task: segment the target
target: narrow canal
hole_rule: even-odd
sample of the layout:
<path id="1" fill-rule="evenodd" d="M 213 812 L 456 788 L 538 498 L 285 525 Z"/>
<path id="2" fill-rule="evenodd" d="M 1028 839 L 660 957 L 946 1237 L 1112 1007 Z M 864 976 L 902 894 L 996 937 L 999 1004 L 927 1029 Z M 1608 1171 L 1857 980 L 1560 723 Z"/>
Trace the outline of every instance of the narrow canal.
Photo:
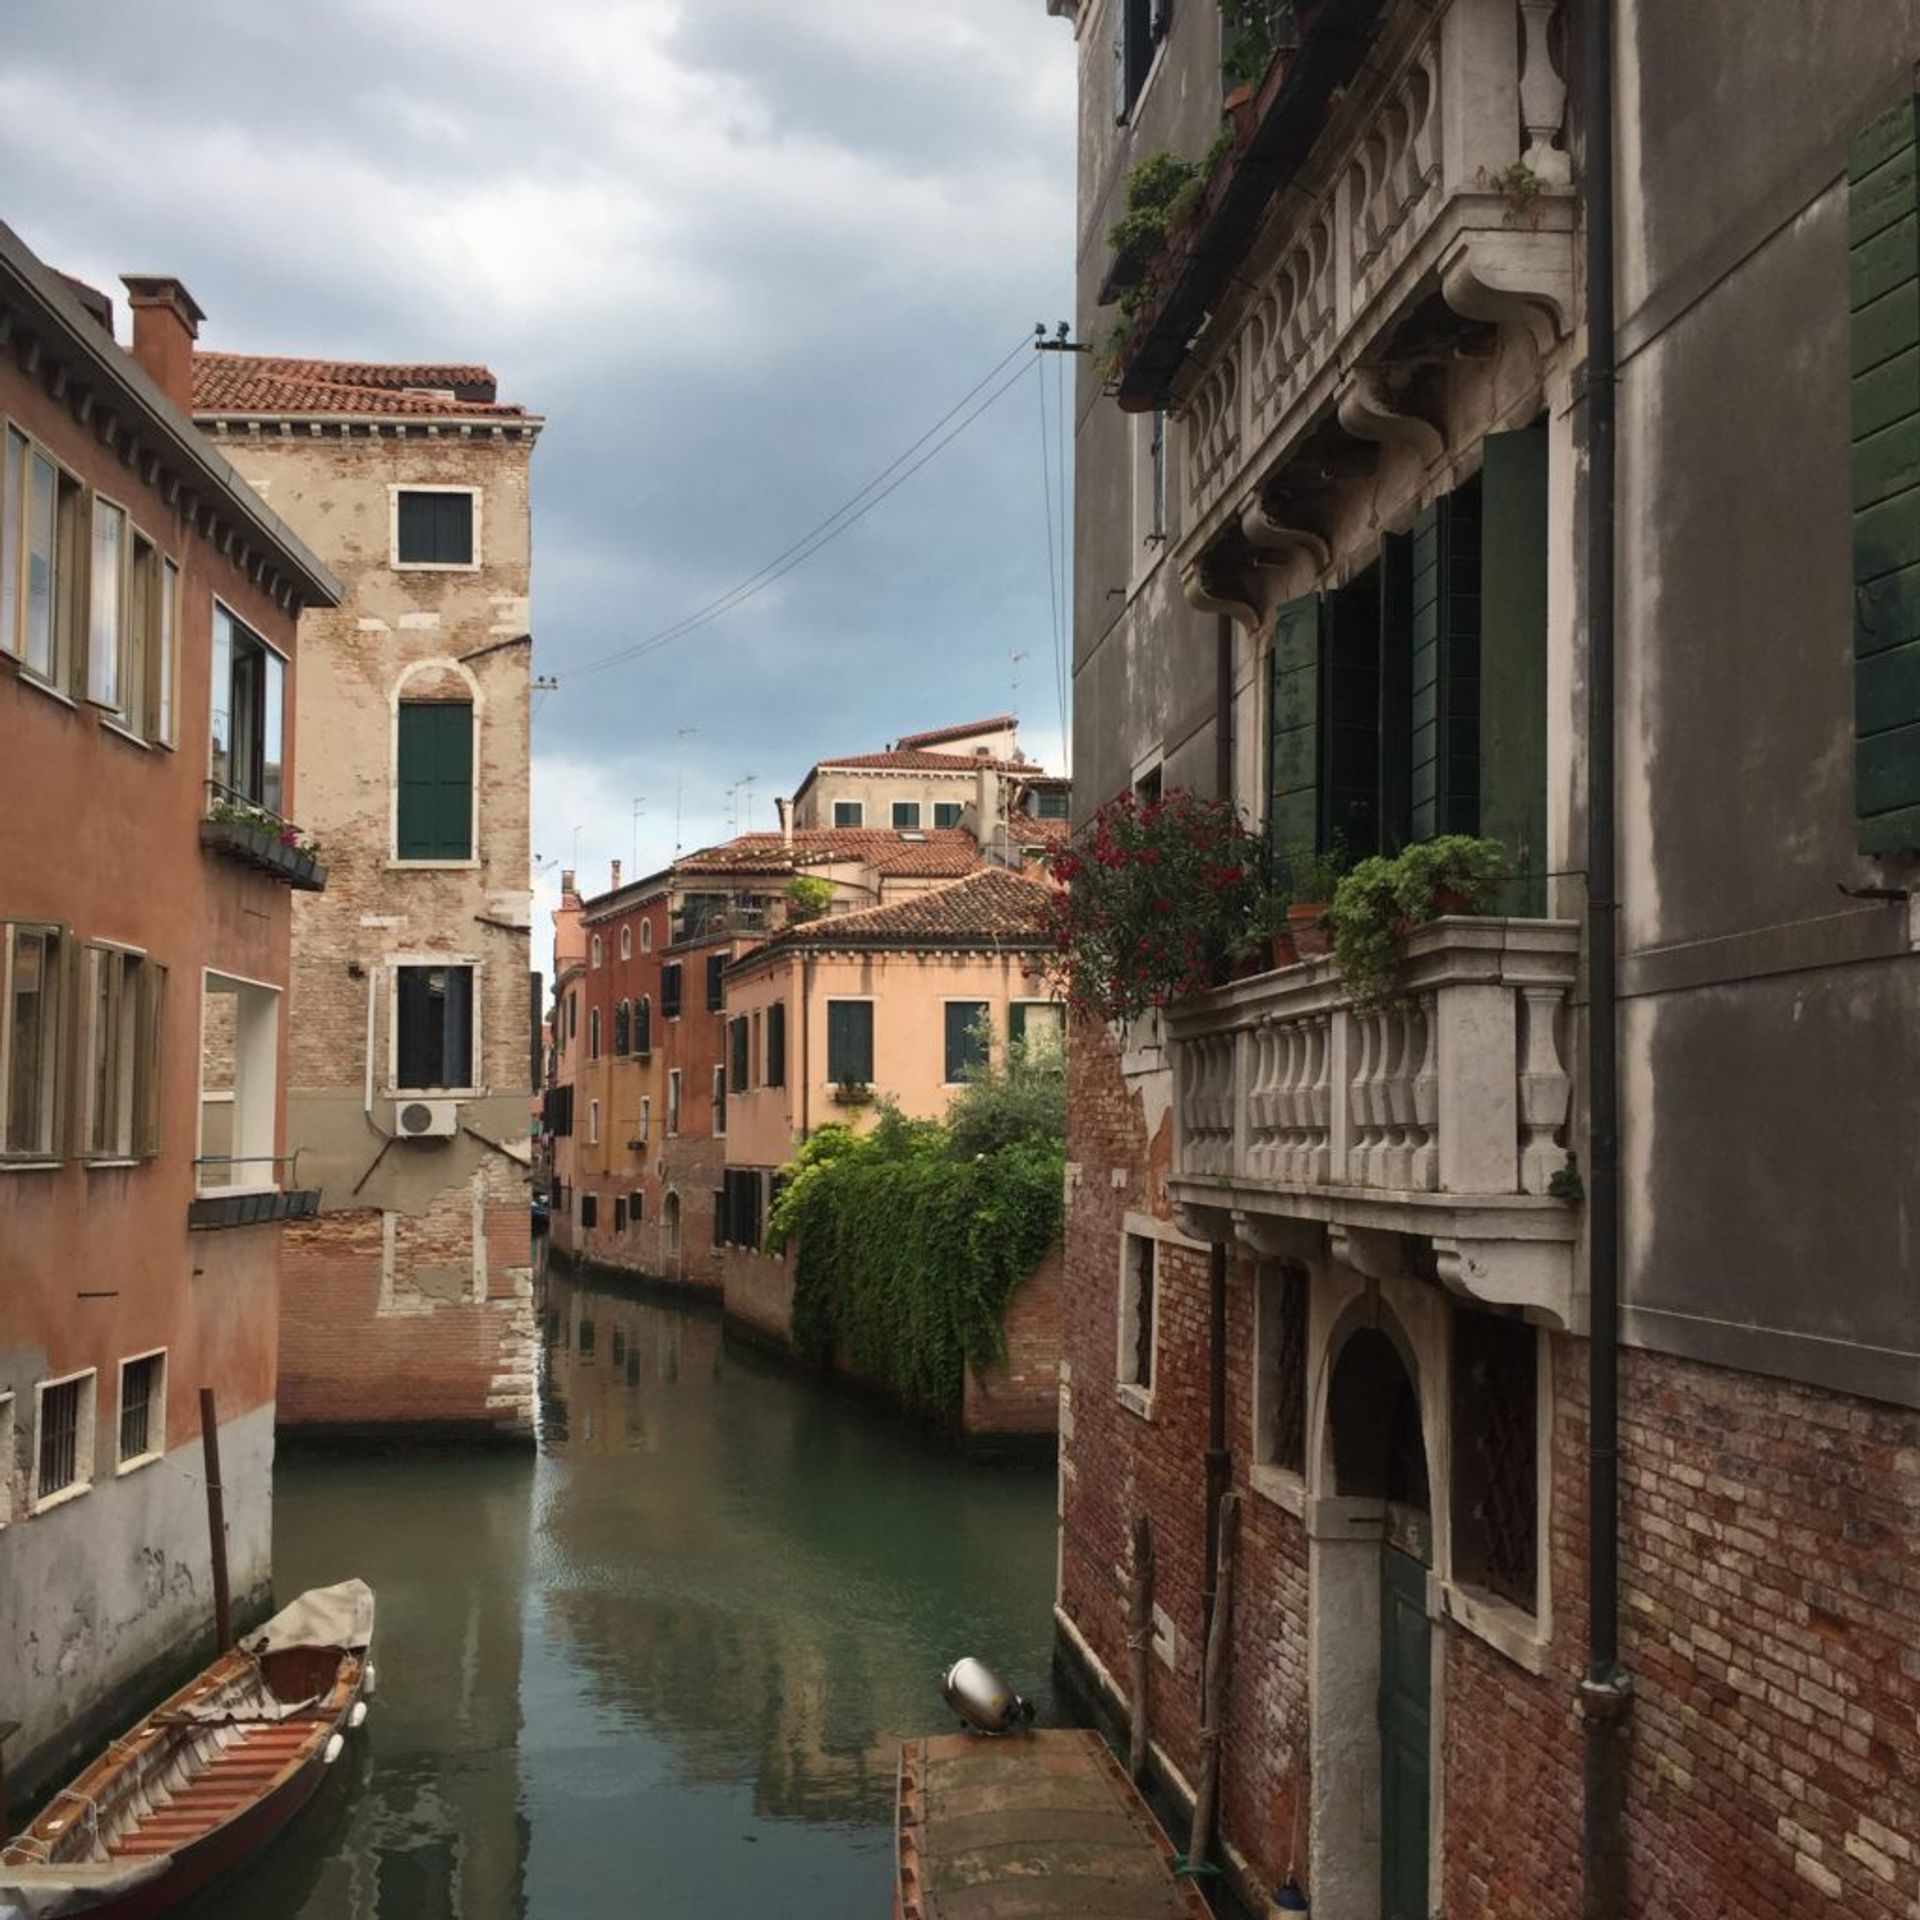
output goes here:
<path id="1" fill-rule="evenodd" d="M 951 1724 L 937 1693 L 942 1667 L 964 1651 L 985 1655 L 1045 1709 L 1054 1552 L 1052 1475 L 973 1468 L 897 1422 L 789 1376 L 727 1338 L 715 1317 L 610 1291 L 556 1267 L 547 1274 L 541 1445 L 532 1459 L 443 1454 L 283 1459 L 276 1490 L 275 1583 L 281 1596 L 357 1573 L 376 1587 L 378 1696 L 366 1729 L 321 1798 L 247 1876 L 195 1909 L 194 1920 L 595 1920 L 884 1920 L 890 1910 L 891 1800 L 897 1741 Z"/>

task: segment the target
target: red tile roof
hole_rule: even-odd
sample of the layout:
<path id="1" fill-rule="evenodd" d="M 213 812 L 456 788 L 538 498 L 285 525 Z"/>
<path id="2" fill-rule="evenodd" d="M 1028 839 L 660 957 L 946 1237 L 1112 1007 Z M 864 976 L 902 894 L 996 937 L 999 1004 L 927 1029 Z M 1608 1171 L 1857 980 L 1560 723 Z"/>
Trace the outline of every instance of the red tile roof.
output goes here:
<path id="1" fill-rule="evenodd" d="M 943 741 L 1012 729 L 1017 726 L 1017 717 L 1011 714 L 1003 714 L 969 724 L 951 726 L 901 736 L 894 744 L 897 749 L 907 749 L 932 747 Z"/>
<path id="2" fill-rule="evenodd" d="M 808 946 L 922 944 L 1044 949 L 1050 943 L 1041 925 L 1051 885 L 1003 868 L 990 867 L 959 880 L 887 904 L 843 914 L 832 914 L 787 930 L 769 944 Z"/>
<path id="3" fill-rule="evenodd" d="M 898 748 L 889 751 L 829 758 L 817 763 L 809 778 L 824 770 L 855 769 L 887 769 L 970 775 L 983 766 L 1008 773 L 1036 774 L 1042 771 L 1032 762 L 970 754 L 954 754 L 923 750 Z"/>
<path id="4" fill-rule="evenodd" d="M 748 834 L 685 856 L 675 863 L 678 873 L 782 873 L 838 861 L 857 860 L 886 875 L 903 878 L 957 876 L 975 871 L 981 863 L 977 842 L 963 829 L 933 829 L 911 836 L 881 828 L 796 829 L 790 847 L 777 832 Z"/>
<path id="5" fill-rule="evenodd" d="M 241 416 L 307 415 L 519 418 L 525 409 L 496 402 L 497 383 L 489 368 L 476 365 L 378 364 L 196 351 L 193 357 L 195 414 Z M 464 392 L 473 397 L 440 397 Z"/>

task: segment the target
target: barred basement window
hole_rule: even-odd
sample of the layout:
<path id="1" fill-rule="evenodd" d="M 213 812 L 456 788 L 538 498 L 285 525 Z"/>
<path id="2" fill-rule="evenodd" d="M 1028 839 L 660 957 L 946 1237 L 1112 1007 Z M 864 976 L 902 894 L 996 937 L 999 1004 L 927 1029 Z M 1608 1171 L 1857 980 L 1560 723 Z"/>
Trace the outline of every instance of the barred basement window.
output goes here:
<path id="1" fill-rule="evenodd" d="M 161 1350 L 122 1362 L 120 1373 L 118 1469 L 123 1472 L 160 1456 L 165 1447 L 165 1351 Z"/>
<path id="2" fill-rule="evenodd" d="M 1538 1464 L 1537 1331 L 1522 1320 L 1457 1307 L 1453 1315 L 1453 1463 L 1452 1512 L 1454 1577 L 1503 1597 L 1532 1614 L 1537 1605 Z"/>
<path id="3" fill-rule="evenodd" d="M 625 1197 L 617 1194 L 614 1199 L 613 1228 L 616 1233 L 624 1232 L 627 1225 L 627 1211 Z"/>
<path id="4" fill-rule="evenodd" d="M 92 1370 L 42 1385 L 37 1394 L 34 1500 L 36 1509 L 85 1488 L 91 1481 L 93 1461 L 93 1414 L 96 1376 Z"/>
<path id="5" fill-rule="evenodd" d="M 1156 1242 L 1149 1236 L 1129 1232 L 1122 1235 L 1122 1261 L 1120 1315 L 1119 1383 L 1149 1394 L 1153 1384 L 1156 1340 Z"/>
<path id="6" fill-rule="evenodd" d="M 1306 1268 L 1290 1261 L 1260 1267 L 1257 1285 L 1257 1332 L 1258 1370 L 1255 1409 L 1257 1458 L 1261 1463 L 1304 1475 L 1307 1401 L 1307 1335 L 1310 1280 Z"/>

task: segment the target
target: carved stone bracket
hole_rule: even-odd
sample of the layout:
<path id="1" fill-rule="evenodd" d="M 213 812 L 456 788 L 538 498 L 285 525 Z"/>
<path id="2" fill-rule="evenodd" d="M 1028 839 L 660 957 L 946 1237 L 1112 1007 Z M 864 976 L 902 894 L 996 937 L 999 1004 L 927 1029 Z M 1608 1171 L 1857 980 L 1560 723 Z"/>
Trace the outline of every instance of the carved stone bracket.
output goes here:
<path id="1" fill-rule="evenodd" d="M 1259 629 L 1264 618 L 1260 596 L 1254 585 L 1240 571 L 1227 568 L 1211 556 L 1204 554 L 1181 568 L 1181 588 L 1188 602 L 1199 611 L 1226 615 L 1251 629 Z"/>
<path id="2" fill-rule="evenodd" d="M 1234 1237 L 1235 1215 L 1230 1209 L 1176 1201 L 1172 1208 L 1172 1221 L 1176 1228 L 1190 1240 L 1211 1245 L 1231 1245 Z"/>
<path id="3" fill-rule="evenodd" d="M 1327 1228 L 1319 1221 L 1235 1210 L 1232 1216 L 1233 1229 L 1240 1244 L 1257 1257 L 1264 1260 L 1285 1260 L 1311 1264 L 1319 1262 L 1325 1256 Z"/>
<path id="4" fill-rule="evenodd" d="M 1439 1278 L 1450 1291 L 1482 1303 L 1523 1307 L 1535 1318 L 1562 1330 L 1574 1330 L 1572 1303 L 1573 1248 L 1569 1242 L 1541 1240 L 1500 1240 L 1459 1237 L 1436 1237 L 1434 1245 Z"/>
<path id="5" fill-rule="evenodd" d="M 1572 248 L 1569 234 L 1551 229 L 1538 231 L 1477 232 L 1464 235 L 1440 265 L 1441 292 L 1448 306 L 1465 317 L 1497 325 L 1520 325 L 1528 331 L 1542 354 L 1570 329 L 1572 295 Z"/>
<path id="6" fill-rule="evenodd" d="M 1401 410 L 1388 390 L 1386 370 L 1379 366 L 1357 368 L 1340 394 L 1336 409 L 1340 426 L 1352 437 L 1384 445 L 1409 448 L 1425 466 L 1435 464 L 1446 450 L 1442 435 L 1429 421 Z"/>
<path id="7" fill-rule="evenodd" d="M 1271 554 L 1281 563 L 1296 553 L 1304 551 L 1316 573 L 1324 571 L 1330 563 L 1331 551 L 1326 539 L 1311 529 L 1284 524 L 1273 514 L 1261 492 L 1255 491 L 1240 505 L 1238 520 L 1242 534 L 1257 555 Z"/>
<path id="8" fill-rule="evenodd" d="M 1374 1280 L 1411 1279 L 1416 1273 L 1403 1235 L 1388 1231 L 1335 1224 L 1328 1229 L 1331 1253 L 1362 1276 Z"/>

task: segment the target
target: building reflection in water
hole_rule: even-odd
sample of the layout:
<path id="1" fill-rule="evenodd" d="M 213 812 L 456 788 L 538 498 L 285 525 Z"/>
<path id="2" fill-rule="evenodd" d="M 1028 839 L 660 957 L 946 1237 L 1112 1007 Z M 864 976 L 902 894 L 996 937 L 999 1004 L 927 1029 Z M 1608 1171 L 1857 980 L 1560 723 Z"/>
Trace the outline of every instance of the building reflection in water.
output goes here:
<path id="1" fill-rule="evenodd" d="M 555 1267 L 546 1277 L 539 1457 L 403 1450 L 376 1457 L 282 1457 L 275 1564 L 281 1594 L 359 1573 L 377 1589 L 379 1691 L 367 1729 L 319 1800 L 244 1879 L 193 1911 L 192 1920 L 596 1920 L 730 1920 L 739 1914 L 841 1920 L 889 1910 L 893 1776 L 899 1739 L 946 1724 L 936 1685 L 946 1662 L 975 1651 L 1045 1702 L 1055 1522 L 1051 1476 L 976 1470 L 911 1429 L 792 1377 L 730 1341 L 710 1313 L 609 1291 Z"/>

